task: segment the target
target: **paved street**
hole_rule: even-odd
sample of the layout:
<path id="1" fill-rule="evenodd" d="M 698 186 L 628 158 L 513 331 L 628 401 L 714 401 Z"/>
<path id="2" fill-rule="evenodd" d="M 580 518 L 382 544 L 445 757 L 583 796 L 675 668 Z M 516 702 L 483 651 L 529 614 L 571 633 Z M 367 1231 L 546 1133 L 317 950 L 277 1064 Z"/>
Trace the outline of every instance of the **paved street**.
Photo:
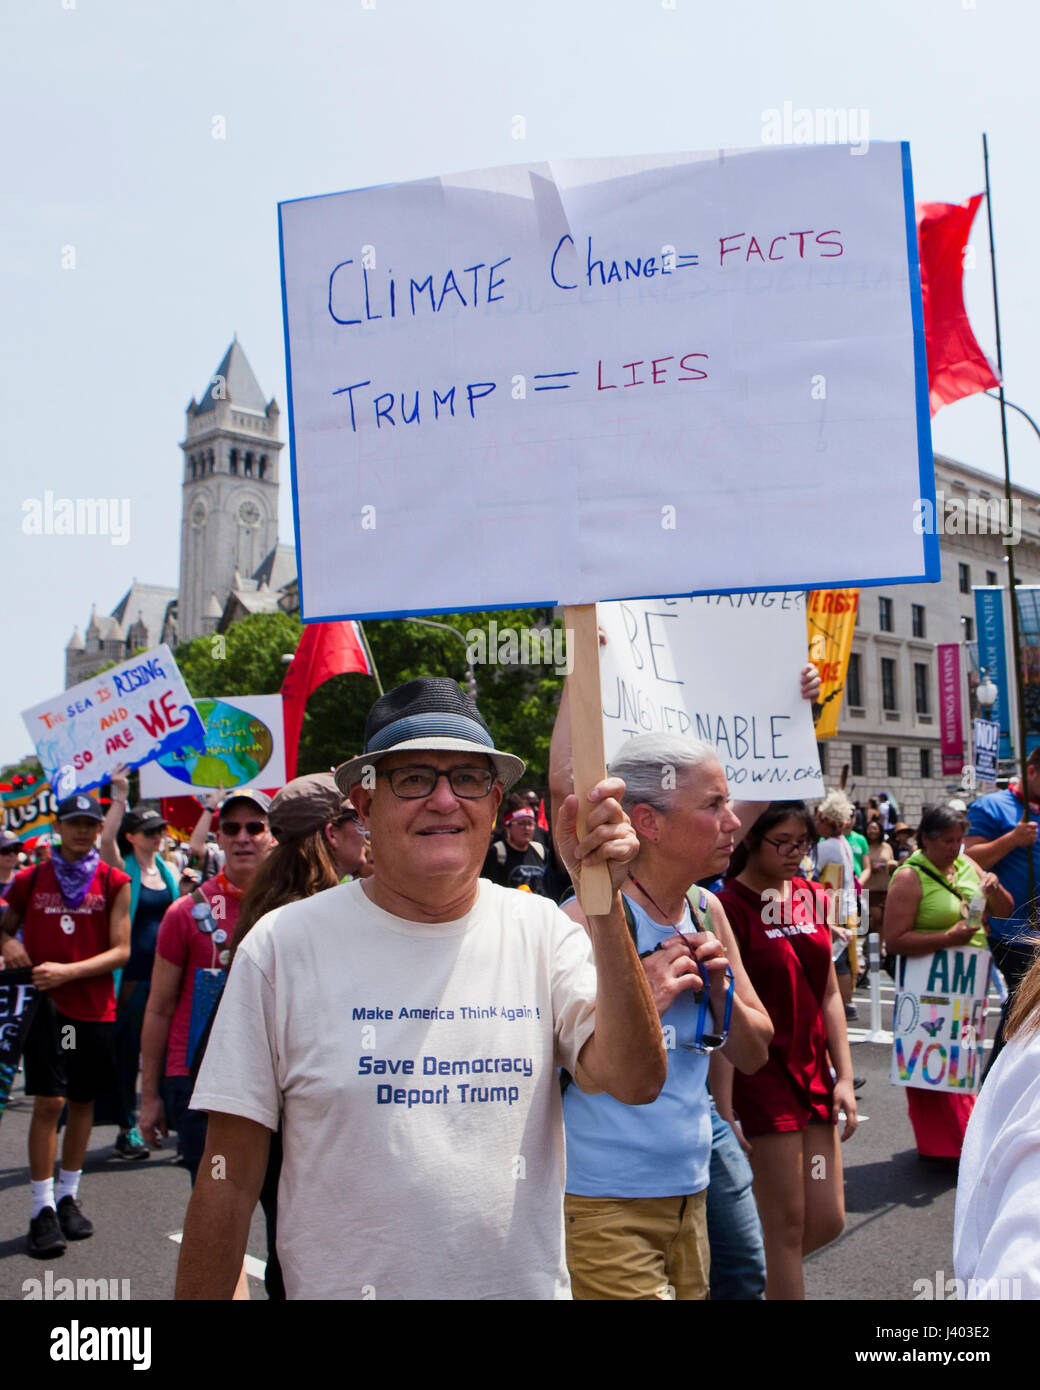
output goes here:
<path id="1" fill-rule="evenodd" d="M 807 1297 L 817 1300 L 911 1300 L 922 1295 L 915 1281 L 934 1283 L 937 1270 L 951 1278 L 955 1174 L 934 1169 L 917 1159 L 902 1091 L 888 1084 L 889 1047 L 883 1043 L 853 1042 L 854 1069 L 868 1081 L 859 1098 L 864 1121 L 845 1147 L 847 1227 L 842 1239 L 807 1260 Z M 110 1157 L 114 1128 L 95 1129 L 80 1195 L 97 1231 L 92 1239 L 71 1245 L 62 1259 L 44 1262 L 31 1260 L 23 1250 L 29 1210 L 25 1148 L 30 1106 L 18 1085 L 0 1125 L 0 1300 L 24 1298 L 23 1280 L 42 1279 L 49 1268 L 54 1277 L 128 1279 L 131 1298 L 149 1300 L 171 1297 L 179 1248 L 172 1237 L 181 1231 L 189 1190 L 188 1177 L 168 1149 L 144 1162 L 127 1163 Z M 262 1217 L 254 1216 L 249 1247 L 252 1296 L 263 1300 L 262 1270 L 266 1249 Z M 860 1018 L 852 1028 L 852 1038 L 867 1031 L 868 998 L 863 991 L 856 995 Z M 882 974 L 883 1027 L 890 1027 L 893 984 Z M 994 1028 L 995 997 L 991 997 L 990 1034 Z"/>

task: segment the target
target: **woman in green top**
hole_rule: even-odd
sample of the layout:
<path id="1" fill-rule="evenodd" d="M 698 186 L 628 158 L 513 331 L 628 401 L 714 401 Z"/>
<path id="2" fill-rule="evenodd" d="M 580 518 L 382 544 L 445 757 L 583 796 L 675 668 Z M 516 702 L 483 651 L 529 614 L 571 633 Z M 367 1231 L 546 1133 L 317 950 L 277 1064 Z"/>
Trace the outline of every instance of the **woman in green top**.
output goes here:
<path id="1" fill-rule="evenodd" d="M 885 907 L 884 934 L 886 949 L 895 955 L 920 956 L 957 946 L 987 947 L 984 910 L 977 925 L 968 921 L 969 906 L 976 893 L 983 895 L 986 910 L 1001 918 L 1013 911 L 1012 899 L 993 874 L 984 871 L 961 851 L 966 822 L 962 814 L 946 806 L 926 809 L 917 833 L 919 848 L 893 873 Z M 975 1099 L 974 1095 L 928 1091 L 908 1085 L 905 1094 L 920 1157 L 957 1162 Z"/>

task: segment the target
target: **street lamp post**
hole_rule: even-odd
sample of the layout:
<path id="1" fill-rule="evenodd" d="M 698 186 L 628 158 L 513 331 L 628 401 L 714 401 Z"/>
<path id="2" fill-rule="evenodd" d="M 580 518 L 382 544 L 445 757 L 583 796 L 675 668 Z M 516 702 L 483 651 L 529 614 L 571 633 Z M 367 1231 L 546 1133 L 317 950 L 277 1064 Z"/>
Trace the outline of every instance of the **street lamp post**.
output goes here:
<path id="1" fill-rule="evenodd" d="M 998 697 L 998 691 L 996 685 L 989 679 L 987 669 L 983 667 L 980 673 L 982 678 L 976 688 L 975 695 L 983 718 L 988 721 L 993 707 Z"/>

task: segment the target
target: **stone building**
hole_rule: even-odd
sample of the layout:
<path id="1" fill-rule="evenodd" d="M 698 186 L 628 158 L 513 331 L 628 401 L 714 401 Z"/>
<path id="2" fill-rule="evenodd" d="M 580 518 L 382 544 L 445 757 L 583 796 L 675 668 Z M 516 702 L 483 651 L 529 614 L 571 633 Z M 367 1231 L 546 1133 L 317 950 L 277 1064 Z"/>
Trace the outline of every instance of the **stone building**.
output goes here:
<path id="1" fill-rule="evenodd" d="M 827 786 L 836 786 L 844 766 L 848 765 L 847 790 L 862 803 L 883 789 L 896 798 L 903 819 L 914 825 L 922 806 L 958 795 L 960 776 L 942 776 L 936 645 L 953 642 L 960 645 L 965 764 L 971 761 L 971 718 L 980 715 L 972 693 L 978 680 L 973 586 L 1007 584 L 1004 545 L 999 529 L 984 530 L 986 505 L 993 509 L 989 521 L 996 522 L 996 504 L 1003 501 L 1003 480 L 936 454 L 937 517 L 947 525 L 940 535 L 942 578 L 939 583 L 881 586 L 861 590 L 847 683 L 836 737 L 820 744 Z M 1017 487 L 1013 491 L 1022 534 L 1015 546 L 1016 579 L 1023 584 L 1040 584 L 1040 495 Z M 966 529 L 963 534 L 953 531 L 963 520 Z"/>
<path id="2" fill-rule="evenodd" d="M 83 636 L 77 627 L 65 650 L 65 686 L 74 685 L 105 665 L 166 641 L 171 645 L 225 628 L 250 612 L 278 610 L 281 589 L 296 578 L 295 549 L 277 541 L 280 438 L 280 411 L 274 399 L 267 401 L 236 336 L 211 378 L 199 404 L 193 397 L 186 410 L 186 435 L 180 446 L 183 453 L 180 577 L 178 589 L 134 583 L 110 615 L 98 615 L 95 608 Z"/>
<path id="3" fill-rule="evenodd" d="M 177 621 L 180 641 L 215 631 L 233 591 L 248 592 L 269 580 L 277 544 L 280 439 L 279 428 L 280 411 L 274 398 L 267 402 L 236 336 L 197 405 L 193 397 L 187 409 L 186 437 L 180 446 L 184 454 L 180 581 Z"/>
<path id="4" fill-rule="evenodd" d="M 168 587 L 140 584 L 135 580 L 110 615 L 99 615 L 94 608 L 83 636 L 77 627 L 65 649 L 65 687 L 69 688 L 111 662 L 124 660 L 135 651 L 153 647 L 162 642 L 176 611 L 178 591 Z"/>

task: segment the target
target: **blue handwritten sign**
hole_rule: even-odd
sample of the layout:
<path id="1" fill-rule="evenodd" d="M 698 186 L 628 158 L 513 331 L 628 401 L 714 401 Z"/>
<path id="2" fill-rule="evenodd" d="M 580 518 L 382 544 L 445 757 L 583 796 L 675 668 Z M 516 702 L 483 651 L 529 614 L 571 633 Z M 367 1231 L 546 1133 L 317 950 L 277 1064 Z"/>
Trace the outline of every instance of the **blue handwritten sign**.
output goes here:
<path id="1" fill-rule="evenodd" d="M 304 617 L 309 620 L 754 589 L 771 591 L 939 579 L 938 537 L 914 532 L 915 504 L 934 495 L 917 246 L 908 147 L 870 143 L 869 149 L 827 146 L 527 164 L 282 203 L 280 225 L 296 531 Z"/>
<path id="2" fill-rule="evenodd" d="M 32 738 L 46 776 L 59 800 L 75 791 L 94 789 L 109 779 L 112 769 L 122 762 L 131 769 L 193 740 L 203 741 L 204 728 L 169 648 L 164 644 L 97 675 L 28 710 L 22 716 Z"/>

